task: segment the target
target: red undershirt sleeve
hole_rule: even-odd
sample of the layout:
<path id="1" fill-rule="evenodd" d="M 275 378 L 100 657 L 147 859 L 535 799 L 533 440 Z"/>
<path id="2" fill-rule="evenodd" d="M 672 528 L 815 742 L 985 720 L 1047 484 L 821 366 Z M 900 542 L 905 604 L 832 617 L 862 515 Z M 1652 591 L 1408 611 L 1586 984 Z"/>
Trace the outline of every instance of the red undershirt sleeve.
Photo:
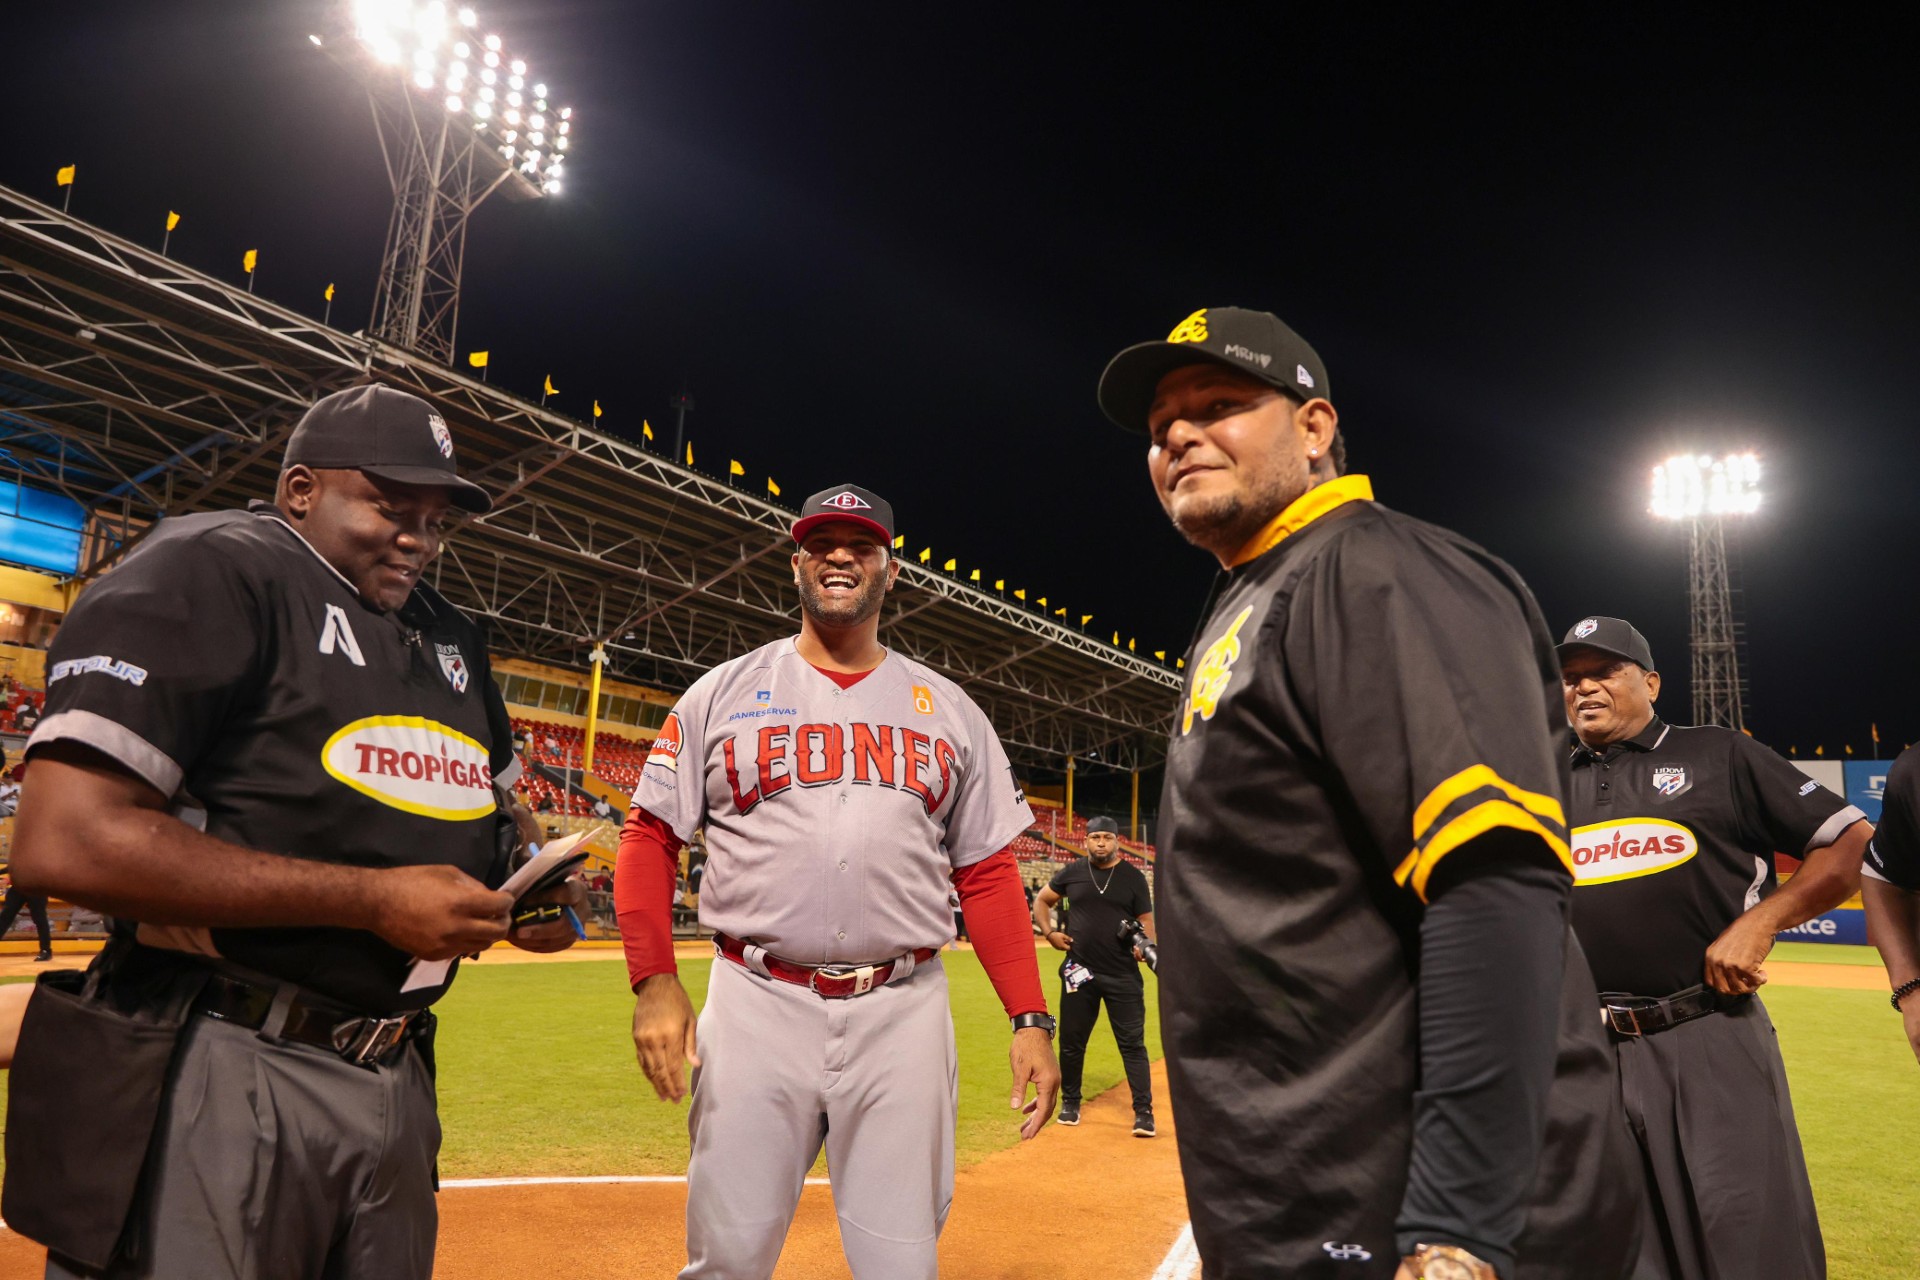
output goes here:
<path id="1" fill-rule="evenodd" d="M 636 987 L 645 978 L 662 973 L 678 973 L 672 943 L 671 906 L 682 843 L 664 821 L 635 803 L 629 809 L 617 853 L 614 893 L 616 912 L 629 972 L 630 985 Z"/>
<path id="2" fill-rule="evenodd" d="M 1020 872 L 1011 850 L 1004 849 L 980 861 L 954 871 L 951 878 L 958 893 L 972 945 L 1009 1017 L 1048 1010 L 1041 986 L 1032 931 L 1032 917 L 1026 903 Z"/>

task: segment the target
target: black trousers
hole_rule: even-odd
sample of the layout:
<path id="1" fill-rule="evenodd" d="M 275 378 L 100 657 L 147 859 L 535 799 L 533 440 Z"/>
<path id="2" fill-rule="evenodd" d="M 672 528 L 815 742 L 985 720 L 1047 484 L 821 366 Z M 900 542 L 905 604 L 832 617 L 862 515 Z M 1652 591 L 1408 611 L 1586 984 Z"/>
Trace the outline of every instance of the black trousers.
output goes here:
<path id="1" fill-rule="evenodd" d="M 51 951 L 51 934 L 48 913 L 48 896 L 30 894 L 11 886 L 0 903 L 0 938 L 4 936 L 12 927 L 23 905 L 29 911 L 36 927 L 41 951 Z"/>
<path id="2" fill-rule="evenodd" d="M 1086 1048 L 1103 1002 L 1121 1055 L 1136 1114 L 1152 1114 L 1150 1068 L 1144 1039 L 1145 1009 L 1143 988 L 1139 981 L 1097 975 L 1074 992 L 1062 986 L 1058 1032 L 1063 1101 L 1080 1102 Z"/>

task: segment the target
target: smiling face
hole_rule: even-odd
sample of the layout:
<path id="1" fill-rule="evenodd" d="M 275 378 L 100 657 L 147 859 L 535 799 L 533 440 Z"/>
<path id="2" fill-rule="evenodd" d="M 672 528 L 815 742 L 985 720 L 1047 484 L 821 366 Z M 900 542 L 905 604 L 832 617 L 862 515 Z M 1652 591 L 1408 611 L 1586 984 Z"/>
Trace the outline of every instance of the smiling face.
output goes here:
<path id="1" fill-rule="evenodd" d="M 275 503 L 308 543 L 352 584 L 368 606 L 385 613 L 401 607 L 441 547 L 451 508 L 446 487 L 418 486 L 376 478 L 356 470 L 316 469 L 297 463 L 282 473 Z"/>
<path id="2" fill-rule="evenodd" d="M 1332 463 L 1324 461 L 1338 421 L 1330 403 L 1318 398 L 1302 405 L 1260 380 L 1217 364 L 1201 363 L 1176 369 L 1161 379 L 1147 417 L 1150 435 L 1149 471 L 1158 498 L 1181 534 L 1226 563 L 1250 538 L 1319 479 L 1332 478 Z"/>
<path id="3" fill-rule="evenodd" d="M 1585 746 L 1596 749 L 1634 737 L 1651 722 L 1660 687 L 1660 675 L 1614 654 L 1591 648 L 1575 648 L 1562 659 L 1563 692 L 1568 720 Z"/>
<path id="4" fill-rule="evenodd" d="M 842 629 L 866 623 L 878 616 L 886 592 L 891 589 L 900 567 L 870 527 L 860 522 L 833 520 L 811 528 L 791 559 L 804 613 L 816 625 Z"/>

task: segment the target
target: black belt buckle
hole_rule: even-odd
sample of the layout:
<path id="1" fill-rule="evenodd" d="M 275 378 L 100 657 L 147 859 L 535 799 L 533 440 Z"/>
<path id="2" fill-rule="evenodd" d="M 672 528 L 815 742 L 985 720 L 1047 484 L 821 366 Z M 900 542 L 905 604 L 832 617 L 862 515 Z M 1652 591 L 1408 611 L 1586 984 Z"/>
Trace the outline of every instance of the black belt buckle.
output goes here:
<path id="1" fill-rule="evenodd" d="M 856 966 L 836 963 L 816 967 L 810 972 L 807 985 L 815 995 L 829 999 L 842 999 L 866 993 L 874 986 L 875 975 L 881 966 L 870 965 Z M 836 995 L 821 991 L 816 983 L 822 976 L 832 980 L 851 978 L 855 981 L 852 989 Z"/>
<path id="2" fill-rule="evenodd" d="M 360 1066 L 377 1065 L 378 1061 L 403 1043 L 413 1019 L 413 1014 L 385 1018 L 365 1017 L 349 1019 L 336 1024 L 332 1029 L 331 1038 L 334 1049 L 345 1061 Z"/>

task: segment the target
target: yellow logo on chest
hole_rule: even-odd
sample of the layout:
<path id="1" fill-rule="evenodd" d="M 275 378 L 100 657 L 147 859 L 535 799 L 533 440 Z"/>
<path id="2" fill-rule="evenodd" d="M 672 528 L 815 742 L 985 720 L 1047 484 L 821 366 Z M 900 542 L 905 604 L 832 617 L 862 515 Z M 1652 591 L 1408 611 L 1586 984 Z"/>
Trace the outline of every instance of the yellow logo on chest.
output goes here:
<path id="1" fill-rule="evenodd" d="M 1237 635 L 1253 610 L 1251 605 L 1241 611 L 1226 631 L 1208 647 L 1195 668 L 1183 718 L 1182 735 L 1191 731 L 1196 713 L 1205 721 L 1212 718 L 1232 679 L 1234 664 L 1242 654 L 1243 646 Z"/>

